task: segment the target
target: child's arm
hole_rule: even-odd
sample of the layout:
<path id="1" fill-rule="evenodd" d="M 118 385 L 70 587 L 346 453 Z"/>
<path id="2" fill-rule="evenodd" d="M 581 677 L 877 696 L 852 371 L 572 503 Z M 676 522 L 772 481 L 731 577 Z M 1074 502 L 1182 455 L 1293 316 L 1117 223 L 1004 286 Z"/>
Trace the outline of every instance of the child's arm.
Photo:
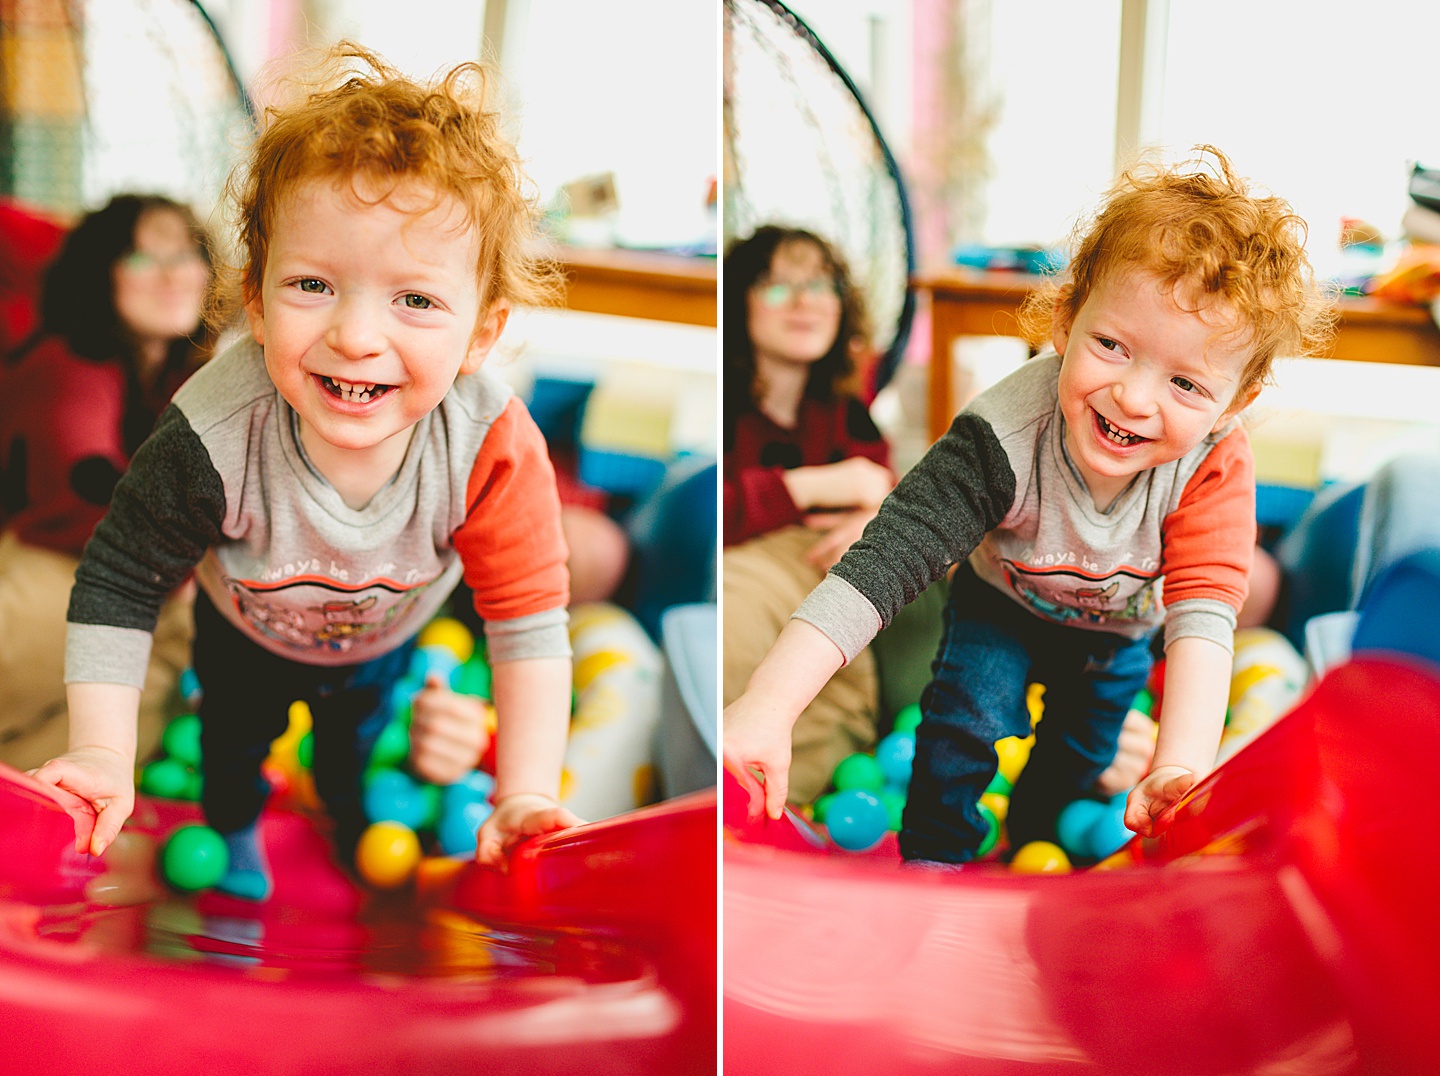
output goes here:
<path id="1" fill-rule="evenodd" d="M 739 775 L 757 769 L 765 779 L 765 813 L 772 819 L 780 819 L 788 793 L 788 771 L 791 759 L 791 730 L 795 721 L 843 663 L 843 653 L 822 631 L 804 620 L 791 619 L 750 678 L 744 693 L 724 711 L 723 753 L 726 766 Z"/>
<path id="2" fill-rule="evenodd" d="M 1223 726 L 1229 688 L 1232 657 L 1224 647 L 1207 638 L 1192 636 L 1175 639 L 1166 651 L 1166 691 L 1153 765 L 1149 774 L 1129 794 L 1125 814 L 1125 826 L 1142 836 L 1153 836 L 1169 827 L 1167 812 L 1213 767 Z"/>
<path id="3" fill-rule="evenodd" d="M 571 696 L 571 664 L 569 658 L 534 658 L 495 663 L 492 686 L 498 721 L 496 744 L 496 809 L 480 829 L 477 840 L 477 860 L 484 865 L 505 869 L 507 849 L 526 837 L 580 824 L 582 820 L 558 804 L 560 776 L 568 731 Z"/>
<path id="4" fill-rule="evenodd" d="M 30 772 L 39 780 L 66 789 L 90 802 L 98 812 L 88 851 L 99 856 L 115 838 L 134 807 L 134 771 L 136 751 L 136 730 L 140 690 L 127 685 L 103 683 L 74 683 L 66 687 L 69 712 L 69 750 Z"/>

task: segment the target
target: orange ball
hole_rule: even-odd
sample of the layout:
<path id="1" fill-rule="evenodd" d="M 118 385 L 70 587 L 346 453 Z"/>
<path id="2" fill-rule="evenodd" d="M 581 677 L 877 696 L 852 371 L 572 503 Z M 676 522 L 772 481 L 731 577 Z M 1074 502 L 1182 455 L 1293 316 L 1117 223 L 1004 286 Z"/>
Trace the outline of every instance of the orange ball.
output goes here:
<path id="1" fill-rule="evenodd" d="M 394 821 L 380 821 L 369 826 L 361 836 L 356 852 L 356 866 L 361 875 L 369 884 L 382 889 L 396 888 L 408 882 L 415 872 L 421 856 L 420 844 L 416 833 L 408 827 Z"/>

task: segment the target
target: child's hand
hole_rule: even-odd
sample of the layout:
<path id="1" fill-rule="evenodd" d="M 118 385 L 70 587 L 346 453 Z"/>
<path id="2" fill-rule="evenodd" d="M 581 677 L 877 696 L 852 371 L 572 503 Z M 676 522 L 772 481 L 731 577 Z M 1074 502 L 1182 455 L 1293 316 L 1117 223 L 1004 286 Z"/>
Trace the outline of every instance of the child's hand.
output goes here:
<path id="1" fill-rule="evenodd" d="M 477 839 L 477 860 L 481 865 L 503 870 L 507 869 L 506 854 L 513 845 L 528 837 L 583 824 L 582 820 L 547 796 L 536 793 L 513 793 L 499 800 L 494 811 L 481 827 Z"/>
<path id="2" fill-rule="evenodd" d="M 134 789 L 133 766 L 120 752 L 99 746 L 76 748 L 47 762 L 29 773 L 38 780 L 65 789 L 86 800 L 95 808 L 97 815 L 88 850 L 93 855 L 101 855 L 114 840 L 134 808 Z"/>
<path id="3" fill-rule="evenodd" d="M 817 526 L 826 531 L 825 535 L 804 553 L 804 559 L 823 572 L 832 567 L 861 535 L 868 522 L 873 519 L 878 509 L 870 507 L 837 514 L 827 513 L 806 516 L 805 523 L 809 526 Z"/>
<path id="4" fill-rule="evenodd" d="M 475 768 L 490 742 L 484 705 L 478 698 L 452 692 L 439 676 L 433 674 L 426 678 L 425 687 L 414 697 L 410 730 L 411 745 L 410 762 L 417 775 L 434 784 L 441 785 L 453 784 Z"/>
<path id="5" fill-rule="evenodd" d="M 1173 764 L 1155 768 L 1132 791 L 1127 800 L 1124 821 L 1128 828 L 1143 837 L 1156 836 L 1169 828 L 1171 819 L 1165 815 L 1196 784 L 1197 776 L 1193 771 Z"/>
<path id="6" fill-rule="evenodd" d="M 723 752 L 725 765 L 749 788 L 755 783 L 748 773 L 757 769 L 764 778 L 764 813 L 774 821 L 782 816 L 788 794 L 788 772 L 791 761 L 791 722 L 757 699 L 755 693 L 747 692 L 725 709 L 723 717 Z M 756 821 L 761 814 L 753 794 L 747 811 L 750 822 Z"/>

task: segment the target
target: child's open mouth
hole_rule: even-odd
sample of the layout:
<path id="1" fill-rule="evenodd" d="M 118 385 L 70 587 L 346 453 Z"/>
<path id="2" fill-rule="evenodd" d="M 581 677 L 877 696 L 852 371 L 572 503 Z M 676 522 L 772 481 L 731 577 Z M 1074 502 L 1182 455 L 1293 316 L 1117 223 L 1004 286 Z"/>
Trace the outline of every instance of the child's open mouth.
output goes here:
<path id="1" fill-rule="evenodd" d="M 1110 422 L 1102 415 L 1096 412 L 1099 428 L 1108 441 L 1122 447 L 1129 447 L 1150 439 L 1126 431 Z"/>
<path id="2" fill-rule="evenodd" d="M 346 402 L 364 404 L 378 398 L 391 390 L 394 386 L 380 384 L 343 382 L 320 374 L 320 379 L 329 393 Z"/>

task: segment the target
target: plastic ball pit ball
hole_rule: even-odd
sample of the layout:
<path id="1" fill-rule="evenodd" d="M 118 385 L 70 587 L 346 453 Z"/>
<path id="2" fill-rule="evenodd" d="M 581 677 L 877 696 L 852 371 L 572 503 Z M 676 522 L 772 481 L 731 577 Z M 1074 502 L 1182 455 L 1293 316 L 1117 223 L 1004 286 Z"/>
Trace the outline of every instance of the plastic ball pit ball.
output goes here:
<path id="1" fill-rule="evenodd" d="M 885 784 L 885 777 L 879 764 L 873 756 L 861 753 L 856 753 L 848 756 L 837 765 L 833 775 L 833 782 L 836 789 L 841 791 L 858 790 L 873 792 L 879 791 Z"/>
<path id="2" fill-rule="evenodd" d="M 414 831 L 396 822 L 383 821 L 372 824 L 362 834 L 356 850 L 356 867 L 360 874 L 371 885 L 383 889 L 396 888 L 406 883 L 412 876 L 420 860 L 421 852 L 419 841 Z"/>
<path id="3" fill-rule="evenodd" d="M 876 794 L 886 809 L 888 817 L 887 828 L 892 831 L 897 832 L 902 828 L 903 811 L 907 798 L 904 790 L 888 786 Z"/>
<path id="4" fill-rule="evenodd" d="M 167 839 L 161 854 L 161 870 L 166 881 L 176 889 L 191 892 L 212 887 L 223 877 L 229 865 L 227 848 L 222 837 L 208 826 L 192 824 L 180 827 Z"/>
<path id="5" fill-rule="evenodd" d="M 167 799 L 186 799 L 191 785 L 192 774 L 184 763 L 174 758 L 163 758 L 147 764 L 141 774 L 140 788 L 145 794 Z"/>
<path id="6" fill-rule="evenodd" d="M 1010 863 L 1011 870 L 1021 873 L 1068 873 L 1071 868 L 1069 860 L 1062 848 L 1050 842 L 1036 841 L 1025 845 L 1016 852 Z"/>
<path id="7" fill-rule="evenodd" d="M 162 743 L 165 754 L 192 767 L 199 766 L 201 759 L 200 736 L 201 729 L 199 716 L 193 713 L 178 716 L 169 722 L 163 734 Z"/>
<path id="8" fill-rule="evenodd" d="M 401 720 L 390 720 L 382 730 L 373 747 L 370 760 L 370 767 L 385 768 L 398 766 L 408 758 L 410 749 L 409 732 Z"/>
<path id="9" fill-rule="evenodd" d="M 990 853 L 995 847 L 998 842 L 1000 834 L 1000 825 L 999 820 L 989 807 L 983 803 L 978 803 L 977 809 L 988 828 L 987 833 L 976 850 L 975 858 L 980 858 Z"/>
<path id="10" fill-rule="evenodd" d="M 1092 848 L 1089 835 L 1091 829 L 1106 811 L 1107 805 L 1103 802 L 1090 799 L 1080 799 L 1070 803 L 1061 811 L 1056 823 L 1056 830 L 1060 845 L 1072 856 L 1092 857 L 1098 855 Z"/>
<path id="11" fill-rule="evenodd" d="M 436 835 L 441 851 L 446 855 L 473 854 L 477 847 L 478 830 L 493 812 L 493 807 L 483 800 L 471 800 L 456 804 L 453 808 L 443 811 L 437 826 Z"/>
<path id="12" fill-rule="evenodd" d="M 1134 835 L 1124 824 L 1125 801 L 1122 797 L 1118 803 L 1105 804 L 1105 809 L 1090 828 L 1087 835 L 1091 855 L 1098 859 L 1106 858 L 1128 843 Z"/>
<path id="13" fill-rule="evenodd" d="M 422 648 L 433 646 L 444 647 L 450 650 L 461 663 L 468 661 L 475 650 L 475 640 L 468 628 L 461 621 L 447 617 L 440 617 L 433 620 L 422 629 L 417 639 L 417 645 Z"/>
<path id="14" fill-rule="evenodd" d="M 402 771 L 382 768 L 374 771 L 367 778 L 363 795 L 363 806 L 367 820 L 373 822 L 390 821 L 417 830 L 431 825 L 440 811 L 440 792 L 433 786 L 423 784 Z"/>
<path id="15" fill-rule="evenodd" d="M 899 711 L 896 715 L 892 726 L 894 732 L 912 732 L 920 725 L 922 714 L 919 705 L 912 703 Z"/>
<path id="16" fill-rule="evenodd" d="M 875 757 L 887 785 L 903 788 L 909 784 L 915 755 L 915 738 L 912 732 L 892 732 L 881 740 L 875 750 Z"/>
<path id="17" fill-rule="evenodd" d="M 888 830 L 888 810 L 877 796 L 867 791 L 852 789 L 836 793 L 826 812 L 826 825 L 831 838 L 838 847 L 851 851 L 864 851 L 876 845 Z"/>

